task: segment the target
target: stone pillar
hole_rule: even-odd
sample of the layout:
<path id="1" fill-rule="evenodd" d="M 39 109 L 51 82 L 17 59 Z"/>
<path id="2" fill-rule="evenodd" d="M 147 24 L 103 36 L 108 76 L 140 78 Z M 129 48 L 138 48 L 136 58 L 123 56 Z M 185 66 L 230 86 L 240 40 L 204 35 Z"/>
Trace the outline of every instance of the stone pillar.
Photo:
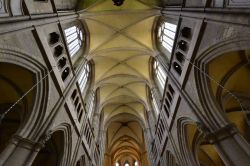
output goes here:
<path id="1" fill-rule="evenodd" d="M 105 153 L 105 157 L 103 158 L 105 158 L 104 163 L 105 161 L 104 166 L 112 166 L 111 156 L 109 154 Z"/>
<path id="2" fill-rule="evenodd" d="M 147 151 L 146 151 L 142 153 L 141 156 L 141 162 L 140 160 L 141 164 L 139 165 L 145 166 L 149 166 L 149 162 L 148 157 L 149 157 Z"/>
<path id="3" fill-rule="evenodd" d="M 31 165 L 33 160 L 34 160 L 36 155 L 39 151 L 42 146 L 39 146 L 37 143 L 24 138 L 22 138 L 19 136 L 13 136 L 13 137 L 10 141 L 10 142 L 3 152 L 1 153 L 0 160 L 0 165 L 10 166 L 19 165 L 23 165 L 27 166 Z"/>
<path id="4" fill-rule="evenodd" d="M 206 137 L 209 142 L 214 145 L 217 151 L 221 158 L 227 166 L 249 166 L 250 164 L 250 147 L 248 143 L 246 141 L 240 134 L 237 129 L 233 124 L 228 124 L 228 125 L 212 133 L 205 134 Z"/>
<path id="5" fill-rule="evenodd" d="M 144 135 L 145 145 L 148 151 L 150 151 L 150 147 L 152 140 L 152 136 L 149 128 L 145 128 L 144 131 Z"/>
<path id="6" fill-rule="evenodd" d="M 152 115 L 152 111 L 147 111 L 148 116 L 149 126 L 153 134 L 155 131 L 155 127 L 156 123 L 153 113 Z"/>
<path id="7" fill-rule="evenodd" d="M 34 146 L 32 154 L 31 154 L 26 162 L 26 166 L 28 166 L 32 165 L 33 162 L 37 156 L 40 150 L 46 146 L 46 143 L 51 137 L 52 132 L 50 130 L 49 132 L 41 137 L 38 143 Z"/>
<path id="8" fill-rule="evenodd" d="M 98 136 L 98 135 L 99 129 L 98 131 L 99 127 L 99 122 L 100 124 L 99 120 L 100 114 L 98 113 L 94 113 L 93 119 L 92 126 L 94 129 L 94 134 L 97 142 Z"/>
<path id="9" fill-rule="evenodd" d="M 18 143 L 14 140 L 11 140 L 7 146 L 4 150 L 0 155 L 0 165 L 4 165 L 5 162 L 15 149 L 17 144 Z"/>

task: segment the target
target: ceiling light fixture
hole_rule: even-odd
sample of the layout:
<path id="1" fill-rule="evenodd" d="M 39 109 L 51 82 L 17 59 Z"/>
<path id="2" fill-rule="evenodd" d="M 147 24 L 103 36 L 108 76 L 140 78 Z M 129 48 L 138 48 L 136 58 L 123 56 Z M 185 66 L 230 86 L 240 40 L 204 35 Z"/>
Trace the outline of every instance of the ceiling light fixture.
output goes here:
<path id="1" fill-rule="evenodd" d="M 119 6 L 121 6 L 123 4 L 124 0 L 112 0 L 114 3 L 114 5 Z"/>

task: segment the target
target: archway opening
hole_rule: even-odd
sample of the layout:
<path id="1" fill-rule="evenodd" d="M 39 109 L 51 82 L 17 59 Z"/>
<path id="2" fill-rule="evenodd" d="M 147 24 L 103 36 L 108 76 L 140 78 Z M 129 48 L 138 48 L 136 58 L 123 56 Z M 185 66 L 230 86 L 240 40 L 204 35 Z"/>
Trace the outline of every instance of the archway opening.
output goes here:
<path id="1" fill-rule="evenodd" d="M 177 162 L 174 155 L 169 151 L 167 151 L 166 154 L 166 164 L 169 166 L 178 166 Z"/>
<path id="2" fill-rule="evenodd" d="M 35 77 L 33 73 L 19 66 L 13 64 L 7 63 L 0 63 L 0 112 L 1 116 L 0 121 L 0 153 L 4 150 L 12 136 L 22 129 L 22 127 L 33 106 L 34 98 L 36 91 L 35 89 L 26 95 L 20 102 L 16 103 L 35 83 Z M 10 109 L 10 107 L 14 105 L 16 102 L 15 106 Z"/>
<path id="3" fill-rule="evenodd" d="M 213 145 L 208 142 L 204 137 L 195 124 L 187 124 L 186 126 L 185 124 L 186 138 L 187 145 L 188 151 L 192 152 L 190 153 L 193 155 L 189 157 L 194 160 L 191 162 L 195 162 L 197 163 L 201 166 L 224 166 L 224 164 L 219 155 L 216 151 Z"/>
<path id="4" fill-rule="evenodd" d="M 250 88 L 249 84 L 250 80 L 250 50 L 240 50 L 238 51 L 228 52 L 216 57 L 208 63 L 208 68 L 207 68 L 209 76 L 213 77 L 218 83 L 210 80 L 210 87 L 213 97 L 214 97 L 226 118 L 229 122 L 235 124 L 241 135 L 250 143 L 250 118 L 249 114 L 250 106 Z"/>
<path id="5" fill-rule="evenodd" d="M 86 165 L 85 160 L 85 156 L 83 156 L 85 155 L 81 156 L 81 158 L 77 161 L 76 166 L 85 166 Z"/>
<path id="6" fill-rule="evenodd" d="M 62 160 L 64 152 L 64 135 L 63 131 L 59 131 L 61 130 L 54 132 L 49 140 L 46 142 L 45 147 L 40 150 L 35 159 L 32 165 L 33 166 L 45 166 L 43 165 L 50 166 L 57 166 L 61 165 Z"/>

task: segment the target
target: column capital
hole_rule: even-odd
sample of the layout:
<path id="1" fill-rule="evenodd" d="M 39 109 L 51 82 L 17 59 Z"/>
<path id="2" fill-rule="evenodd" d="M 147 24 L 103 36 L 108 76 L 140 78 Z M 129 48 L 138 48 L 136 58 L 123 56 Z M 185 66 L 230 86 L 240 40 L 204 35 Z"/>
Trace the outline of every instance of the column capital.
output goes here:
<path id="1" fill-rule="evenodd" d="M 10 142 L 16 145 L 17 146 L 22 147 L 28 149 L 34 149 L 35 146 L 35 149 L 39 149 L 43 146 L 39 143 L 41 142 L 37 142 L 26 138 L 24 138 L 18 135 L 13 135 L 11 140 L 10 138 Z"/>
<path id="2" fill-rule="evenodd" d="M 207 132 L 209 131 L 204 132 L 204 135 L 207 140 L 212 144 L 213 144 L 220 141 L 225 139 L 229 137 L 231 137 L 239 132 L 236 126 L 234 125 L 236 124 L 231 123 L 213 132 Z"/>

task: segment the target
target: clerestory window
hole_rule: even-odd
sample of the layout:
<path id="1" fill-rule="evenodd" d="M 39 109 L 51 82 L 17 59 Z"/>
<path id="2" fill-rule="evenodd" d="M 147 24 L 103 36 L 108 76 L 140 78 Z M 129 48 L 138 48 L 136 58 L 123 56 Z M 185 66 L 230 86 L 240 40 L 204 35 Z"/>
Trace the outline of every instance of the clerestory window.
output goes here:
<path id="1" fill-rule="evenodd" d="M 64 31 L 66 38 L 67 44 L 69 51 L 71 57 L 73 57 L 78 51 L 81 47 L 82 46 L 83 38 L 83 34 L 82 30 L 78 27 L 77 26 L 73 26 L 71 27 L 64 30 Z"/>
<path id="2" fill-rule="evenodd" d="M 169 60 L 170 60 L 172 51 L 173 50 L 175 35 L 176 35 L 177 25 L 176 25 L 172 23 L 166 22 L 162 22 L 159 27 L 158 32 L 158 37 L 159 41 L 161 44 L 169 53 L 167 54 L 166 55 L 168 59 Z"/>
<path id="3" fill-rule="evenodd" d="M 93 91 L 91 91 L 88 96 L 86 105 L 86 109 L 88 112 L 88 117 L 90 118 L 94 109 L 95 105 L 95 92 Z"/>
<path id="4" fill-rule="evenodd" d="M 154 60 L 153 65 L 153 70 L 154 78 L 156 82 L 156 83 L 158 86 L 158 88 L 162 95 L 164 90 L 166 79 L 166 73 L 164 69 L 157 60 Z"/>
<path id="5" fill-rule="evenodd" d="M 82 70 L 82 71 L 78 80 L 78 82 L 81 92 L 83 93 L 85 89 L 86 88 L 90 73 L 90 67 L 89 63 L 86 63 Z"/>
<path id="6" fill-rule="evenodd" d="M 157 102 L 156 98 L 153 92 L 154 91 L 151 91 L 152 105 L 155 112 L 156 116 L 158 116 L 160 111 L 159 106 Z"/>

